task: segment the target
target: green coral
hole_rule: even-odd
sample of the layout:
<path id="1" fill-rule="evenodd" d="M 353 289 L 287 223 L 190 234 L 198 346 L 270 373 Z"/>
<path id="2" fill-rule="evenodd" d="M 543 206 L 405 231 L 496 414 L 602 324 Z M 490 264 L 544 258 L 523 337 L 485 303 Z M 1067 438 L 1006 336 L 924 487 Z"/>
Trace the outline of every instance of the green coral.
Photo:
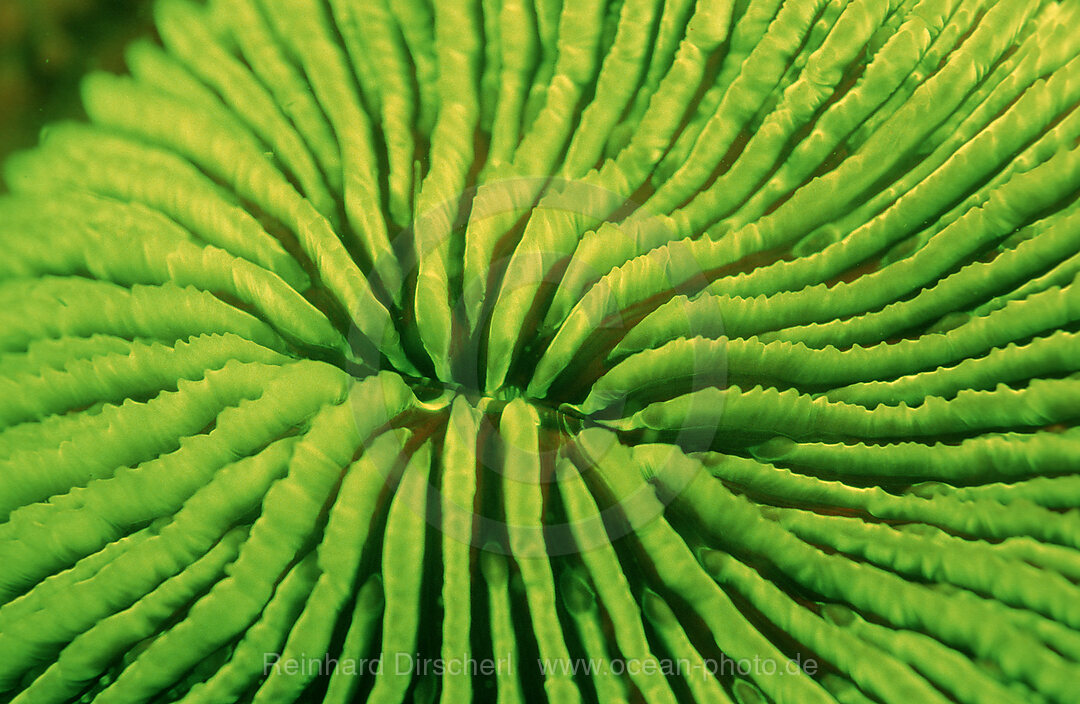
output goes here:
<path id="1" fill-rule="evenodd" d="M 128 47 L 129 76 L 91 73 L 81 85 L 88 122 L 49 125 L 37 147 L 5 162 L 0 234 L 0 702 L 42 703 L 531 702 L 1080 702 L 1080 218 L 1080 5 L 1048 0 L 582 0 L 157 0 L 157 37 Z"/>

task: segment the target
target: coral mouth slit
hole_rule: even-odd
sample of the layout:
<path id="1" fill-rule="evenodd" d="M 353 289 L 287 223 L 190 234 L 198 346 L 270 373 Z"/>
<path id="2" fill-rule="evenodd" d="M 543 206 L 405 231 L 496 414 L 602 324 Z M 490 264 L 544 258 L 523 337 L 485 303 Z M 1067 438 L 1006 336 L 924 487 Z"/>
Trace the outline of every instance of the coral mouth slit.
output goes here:
<path id="1" fill-rule="evenodd" d="M 433 703 L 749 704 L 1080 702 L 1080 335 L 1080 4 L 1050 0 L 205 0 L 156 0 L 156 36 L 129 47 L 127 76 L 90 72 L 80 86 L 87 120 L 48 126 L 37 146 L 4 162 L 0 218 L 0 704 L 266 704 Z"/>

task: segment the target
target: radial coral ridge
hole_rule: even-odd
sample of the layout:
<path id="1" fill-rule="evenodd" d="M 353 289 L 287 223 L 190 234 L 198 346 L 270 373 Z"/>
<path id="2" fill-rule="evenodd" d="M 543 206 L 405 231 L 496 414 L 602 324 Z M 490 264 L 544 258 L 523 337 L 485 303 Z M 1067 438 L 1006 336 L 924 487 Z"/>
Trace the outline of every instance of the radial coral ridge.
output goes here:
<path id="1" fill-rule="evenodd" d="M 1080 147 L 1080 3 L 1028 0 L 216 0 L 158 0 L 157 37 L 129 47 L 129 76 L 90 74 L 81 86 L 89 122 L 50 125 L 37 148 L 7 161 L 0 227 L 0 701 L 16 703 L 571 702 L 987 703 L 1080 701 Z"/>

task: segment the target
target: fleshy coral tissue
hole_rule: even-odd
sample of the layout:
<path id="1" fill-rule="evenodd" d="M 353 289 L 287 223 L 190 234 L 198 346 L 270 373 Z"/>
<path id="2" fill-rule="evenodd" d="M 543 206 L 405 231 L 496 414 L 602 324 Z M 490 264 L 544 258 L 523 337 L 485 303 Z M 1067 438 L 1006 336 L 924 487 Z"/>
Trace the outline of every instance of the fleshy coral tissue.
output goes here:
<path id="1" fill-rule="evenodd" d="M 191 0 L 157 0 L 156 36 L 128 47 L 128 76 L 92 72 L 81 84 L 87 120 L 47 126 L 37 147 L 6 160 L 0 226 L 0 701 L 13 704 L 522 702 L 937 703 L 1080 702 L 1080 3 L 1060 0 Z"/>

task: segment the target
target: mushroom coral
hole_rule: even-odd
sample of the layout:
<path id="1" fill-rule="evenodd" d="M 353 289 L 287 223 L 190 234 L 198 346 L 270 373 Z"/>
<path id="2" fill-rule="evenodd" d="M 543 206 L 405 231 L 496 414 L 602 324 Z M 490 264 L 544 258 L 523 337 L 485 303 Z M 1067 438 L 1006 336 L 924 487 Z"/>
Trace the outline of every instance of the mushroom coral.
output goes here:
<path id="1" fill-rule="evenodd" d="M 81 86 L 87 121 L 47 126 L 37 147 L 5 162 L 0 231 L 0 701 L 16 704 L 379 702 L 785 702 L 1080 702 L 1080 228 L 1080 3 L 1043 0 L 254 0 L 157 0 L 156 36 L 128 47 L 129 76 L 90 73 Z"/>

